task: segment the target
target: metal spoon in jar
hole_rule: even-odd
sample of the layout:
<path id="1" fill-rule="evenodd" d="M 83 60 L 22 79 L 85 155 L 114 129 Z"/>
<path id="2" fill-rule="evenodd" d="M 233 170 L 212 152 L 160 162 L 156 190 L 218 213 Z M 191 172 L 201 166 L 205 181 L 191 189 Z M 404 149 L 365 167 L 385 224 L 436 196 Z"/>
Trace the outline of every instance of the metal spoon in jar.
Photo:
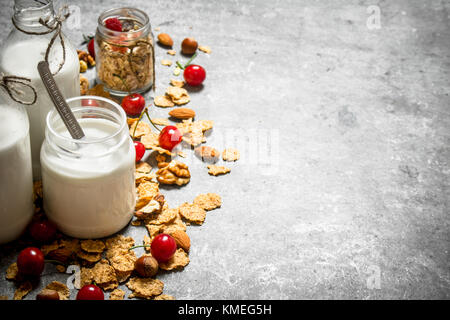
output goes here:
<path id="1" fill-rule="evenodd" d="M 38 63 L 38 71 L 46 89 L 51 99 L 63 121 L 73 139 L 82 139 L 85 135 L 82 129 L 65 99 L 62 95 L 57 85 L 46 61 L 42 61 Z"/>

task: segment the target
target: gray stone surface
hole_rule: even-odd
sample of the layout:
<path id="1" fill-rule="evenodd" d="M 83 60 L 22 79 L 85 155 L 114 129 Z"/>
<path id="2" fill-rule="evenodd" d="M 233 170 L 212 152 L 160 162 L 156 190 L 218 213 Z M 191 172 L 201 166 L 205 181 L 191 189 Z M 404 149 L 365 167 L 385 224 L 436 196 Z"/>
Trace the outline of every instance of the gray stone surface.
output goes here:
<path id="1" fill-rule="evenodd" d="M 161 275 L 167 294 L 189 299 L 317 299 L 413 299 L 450 298 L 449 250 L 450 104 L 450 60 L 449 1 L 243 1 L 215 2 L 203 0 L 175 1 L 70 1 L 82 9 L 81 29 L 66 30 L 72 41 L 79 45 L 82 33 L 94 32 L 97 16 L 104 9 L 129 4 L 143 9 L 151 16 L 152 25 L 173 36 L 176 50 L 184 37 L 193 36 L 214 50 L 210 55 L 200 54 L 196 61 L 207 69 L 207 77 L 204 88 L 191 94 L 190 106 L 196 110 L 199 119 L 215 120 L 215 127 L 207 143 L 218 147 L 238 145 L 243 155 L 240 161 L 230 164 L 233 172 L 223 177 L 210 177 L 204 165 L 188 151 L 192 180 L 186 187 L 166 189 L 165 194 L 172 207 L 191 200 L 199 193 L 216 192 L 223 196 L 223 208 L 209 213 L 204 226 L 187 229 L 192 241 L 191 262 L 183 271 Z M 162 92 L 171 77 L 171 70 L 158 62 L 168 56 L 162 48 L 157 48 L 157 94 Z M 366 23 L 370 15 L 368 7 L 375 4 L 381 9 L 381 29 L 369 29 Z M 2 1 L 0 24 L 2 30 L 10 29 L 11 1 Z M 53 273 L 53 266 L 47 266 L 41 287 L 52 279 L 64 280 L 66 276 Z M 0 274 L 15 260 L 17 253 L 1 256 Z M 12 295 L 14 285 L 0 277 L 0 294 Z M 133 235 L 139 243 L 146 231 L 131 226 L 124 233 Z M 166 116 L 168 110 L 159 109 L 151 111 L 157 116 Z M 34 299 L 37 289 L 27 297 Z M 2 41 L 7 35 L 6 31 L 0 35 Z"/>

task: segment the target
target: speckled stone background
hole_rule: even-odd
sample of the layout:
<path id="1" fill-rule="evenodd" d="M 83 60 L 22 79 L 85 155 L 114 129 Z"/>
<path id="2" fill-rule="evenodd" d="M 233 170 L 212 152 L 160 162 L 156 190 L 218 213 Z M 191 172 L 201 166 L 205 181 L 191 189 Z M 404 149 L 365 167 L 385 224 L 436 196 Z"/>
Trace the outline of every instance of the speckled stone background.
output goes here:
<path id="1" fill-rule="evenodd" d="M 203 89 L 190 92 L 192 99 L 188 106 L 196 110 L 198 119 L 215 120 L 215 128 L 208 138 L 208 144 L 216 147 L 239 146 L 243 159 L 229 165 L 232 173 L 219 177 L 209 177 L 205 166 L 186 149 L 193 180 L 183 188 L 165 188 L 164 192 L 172 207 L 191 200 L 199 193 L 216 192 L 223 197 L 223 208 L 209 213 L 204 226 L 187 228 L 192 241 L 189 265 L 181 272 L 166 273 L 158 277 L 165 282 L 165 292 L 179 299 L 416 299 L 450 298 L 450 232 L 449 228 L 450 170 L 450 54 L 449 1 L 377 1 L 258 1 L 242 0 L 215 2 L 204 0 L 174 1 L 70 1 L 82 14 L 80 28 L 66 29 L 66 33 L 75 45 L 81 44 L 82 34 L 95 32 L 97 15 L 105 9 L 128 4 L 145 10 L 150 16 L 153 29 L 158 27 L 172 36 L 177 52 L 182 38 L 192 36 L 213 49 L 210 55 L 200 54 L 196 61 L 207 69 L 207 77 Z M 157 94 L 161 94 L 168 84 L 173 69 L 160 65 L 161 58 L 184 59 L 178 55 L 173 58 L 157 47 Z M 16 252 L 1 255 L 0 295 L 13 296 L 14 284 L 3 279 L 6 267 L 16 259 Z M 12 1 L 1 0 L 0 39 L 4 40 L 11 27 Z M 47 265 L 39 287 L 26 297 L 31 300 L 42 287 L 54 278 L 64 282 L 68 275 L 55 273 L 53 265 Z M 140 242 L 146 232 L 144 228 L 130 227 L 124 231 Z M 380 29 L 371 29 L 371 15 L 377 10 L 373 5 L 380 9 Z M 166 108 L 151 111 L 157 117 L 168 116 Z"/>

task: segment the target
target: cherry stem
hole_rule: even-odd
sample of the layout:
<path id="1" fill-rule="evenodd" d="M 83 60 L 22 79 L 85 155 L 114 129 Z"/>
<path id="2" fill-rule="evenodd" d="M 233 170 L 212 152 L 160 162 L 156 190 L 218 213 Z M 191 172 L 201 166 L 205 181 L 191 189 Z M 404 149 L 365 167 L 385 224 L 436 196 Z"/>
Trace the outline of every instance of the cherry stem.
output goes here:
<path id="1" fill-rule="evenodd" d="M 128 249 L 128 251 L 138 248 L 143 247 L 149 247 L 152 245 L 136 245 L 138 246 L 134 246 Z"/>
<path id="2" fill-rule="evenodd" d="M 145 113 L 147 117 L 152 125 L 160 132 L 162 131 L 154 124 L 149 115 L 148 111 L 148 107 L 145 107 L 145 108 L 140 115 L 137 121 L 133 131 L 132 139 L 134 140 L 135 138 L 135 134 L 137 127 L 139 123 L 142 119 L 142 118 Z"/>
<path id="3" fill-rule="evenodd" d="M 192 61 L 196 58 L 197 54 L 196 52 L 187 62 L 184 66 L 178 61 L 176 63 L 178 66 L 179 67 L 184 70 L 187 66 L 189 66 Z"/>
<path id="4" fill-rule="evenodd" d="M 62 265 L 67 267 L 67 264 L 66 264 L 62 262 L 57 260 L 46 259 L 43 261 L 51 263 L 56 264 Z"/>

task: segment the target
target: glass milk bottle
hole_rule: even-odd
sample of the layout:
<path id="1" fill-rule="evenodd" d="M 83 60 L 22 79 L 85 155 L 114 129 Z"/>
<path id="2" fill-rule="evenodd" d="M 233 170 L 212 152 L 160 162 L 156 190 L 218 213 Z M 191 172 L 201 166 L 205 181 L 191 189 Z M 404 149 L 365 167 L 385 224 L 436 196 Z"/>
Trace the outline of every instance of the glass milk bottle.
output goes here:
<path id="1" fill-rule="evenodd" d="M 48 112 L 54 108 L 49 96 L 42 84 L 37 69 L 38 62 L 44 60 L 51 40 L 58 32 L 58 21 L 53 8 L 53 2 L 49 0 L 32 1 L 28 0 L 14 0 L 14 14 L 12 18 L 12 30 L 4 43 L 0 52 L 0 71 L 7 75 L 13 75 L 29 78 L 37 93 L 37 100 L 34 105 L 26 108 L 29 117 L 33 170 L 33 179 L 40 179 L 40 149 L 44 139 L 45 121 Z M 48 60 L 52 73 L 56 73 L 55 78 L 62 93 L 65 98 L 79 96 L 80 92 L 79 83 L 79 60 L 75 49 L 61 32 L 62 43 L 58 35 L 49 51 Z M 40 20 L 46 22 L 47 26 L 42 25 Z M 63 51 L 65 51 L 65 59 L 63 59 Z M 62 68 L 58 71 L 63 61 Z"/>
<path id="2" fill-rule="evenodd" d="M 24 107 L 14 102 L 7 97 L 4 98 L 0 93 L 0 244 L 14 240 L 20 236 L 30 221 L 34 212 L 33 201 L 33 187 L 28 118 Z"/>
<path id="3" fill-rule="evenodd" d="M 133 216 L 136 200 L 134 173 L 135 169 L 135 149 L 129 134 L 126 115 L 121 106 L 106 98 L 91 96 L 69 98 L 67 102 L 84 132 L 85 137 L 79 140 L 73 139 L 56 110 L 50 112 L 47 118 L 46 137 L 42 146 L 41 155 L 44 207 L 47 217 L 64 233 L 75 238 L 102 238 L 117 232 L 127 225 Z"/>

